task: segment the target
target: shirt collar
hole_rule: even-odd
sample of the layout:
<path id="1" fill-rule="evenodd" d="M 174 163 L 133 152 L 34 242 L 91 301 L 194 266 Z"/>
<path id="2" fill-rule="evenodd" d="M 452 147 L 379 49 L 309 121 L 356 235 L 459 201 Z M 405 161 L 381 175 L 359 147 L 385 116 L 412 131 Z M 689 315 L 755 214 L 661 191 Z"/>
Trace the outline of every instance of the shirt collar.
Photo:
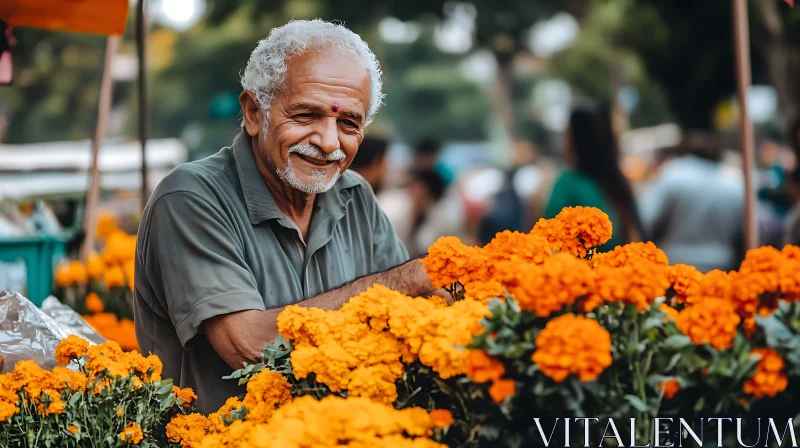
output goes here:
<path id="1" fill-rule="evenodd" d="M 261 174 L 258 169 L 251 145 L 251 137 L 244 132 L 240 132 L 234 140 L 232 149 L 249 217 L 251 224 L 256 225 L 268 220 L 286 218 L 285 214 L 279 209 Z M 345 207 L 350 195 L 348 190 L 359 185 L 358 177 L 344 173 L 329 191 L 317 195 L 317 201 L 315 212 L 319 211 L 337 220 L 344 215 Z"/>

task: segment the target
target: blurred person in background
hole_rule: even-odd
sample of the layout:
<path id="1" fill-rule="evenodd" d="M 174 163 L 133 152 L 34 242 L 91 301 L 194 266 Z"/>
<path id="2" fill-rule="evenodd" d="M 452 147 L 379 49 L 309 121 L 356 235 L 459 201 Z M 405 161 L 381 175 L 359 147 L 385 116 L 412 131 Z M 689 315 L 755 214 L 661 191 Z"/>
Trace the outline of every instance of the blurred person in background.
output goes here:
<path id="1" fill-rule="evenodd" d="M 793 171 L 789 180 L 789 193 L 794 205 L 789 214 L 786 224 L 783 244 L 800 245 L 800 166 Z"/>
<path id="2" fill-rule="evenodd" d="M 650 185 L 645 188 L 639 199 L 639 207 L 644 225 L 657 245 L 666 252 L 671 264 L 683 263 L 693 265 L 703 272 L 715 269 L 727 271 L 736 268 L 743 254 L 743 181 L 734 170 L 727 171 L 722 161 L 722 152 L 713 135 L 696 132 L 688 132 L 679 146 L 680 155 L 666 162 Z"/>
<path id="3" fill-rule="evenodd" d="M 388 169 L 387 156 L 387 150 L 389 143 L 386 139 L 378 137 L 365 136 L 350 166 L 350 169 L 361 175 L 370 185 L 377 196 L 382 191 L 385 184 L 385 177 Z"/>
<path id="4" fill-rule="evenodd" d="M 616 139 L 613 132 L 608 111 L 604 108 L 587 104 L 576 107 L 571 113 L 564 143 L 564 156 L 569 167 L 561 172 L 556 178 L 544 211 L 544 218 L 554 218 L 564 207 L 577 206 L 595 207 L 608 214 L 614 228 L 612 238 L 598 250 L 606 251 L 629 242 L 641 240 L 643 233 L 631 186 L 620 168 Z"/>

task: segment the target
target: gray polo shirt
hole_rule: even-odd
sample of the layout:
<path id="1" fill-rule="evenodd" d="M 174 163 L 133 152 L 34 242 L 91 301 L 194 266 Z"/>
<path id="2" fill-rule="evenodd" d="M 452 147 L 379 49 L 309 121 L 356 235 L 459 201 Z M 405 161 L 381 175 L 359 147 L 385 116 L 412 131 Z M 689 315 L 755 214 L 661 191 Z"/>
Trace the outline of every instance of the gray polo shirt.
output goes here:
<path id="1" fill-rule="evenodd" d="M 198 409 L 204 413 L 216 411 L 226 399 L 244 392 L 233 380 L 221 380 L 232 370 L 217 354 L 204 336 L 196 334 L 202 322 L 215 316 L 246 310 L 266 310 L 290 305 L 315 296 L 356 278 L 390 268 L 407 261 L 408 254 L 364 179 L 350 171 L 345 172 L 330 191 L 317 195 L 307 241 L 303 241 L 297 226 L 279 210 L 257 168 L 248 135 L 239 134 L 232 145 L 205 159 L 180 165 L 159 184 L 144 210 L 139 228 L 136 256 L 134 301 L 136 334 L 142 352 L 158 354 L 164 364 L 163 377 L 172 378 L 182 387 L 192 387 L 199 396 Z"/>

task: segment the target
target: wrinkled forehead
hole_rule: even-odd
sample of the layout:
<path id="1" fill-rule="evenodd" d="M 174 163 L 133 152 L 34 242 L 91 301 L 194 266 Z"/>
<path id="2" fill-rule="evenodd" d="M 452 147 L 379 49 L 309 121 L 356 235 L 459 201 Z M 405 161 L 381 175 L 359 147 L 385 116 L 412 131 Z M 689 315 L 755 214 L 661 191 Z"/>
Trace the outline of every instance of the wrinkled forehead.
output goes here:
<path id="1" fill-rule="evenodd" d="M 357 108 L 359 113 L 364 115 L 369 105 L 370 97 L 370 78 L 367 69 L 353 56 L 344 56 L 331 51 L 317 50 L 298 55 L 292 56 L 287 60 L 287 76 L 284 88 L 286 94 L 296 100 L 304 96 L 309 96 L 325 104 L 318 104 L 334 111 L 347 108 Z"/>

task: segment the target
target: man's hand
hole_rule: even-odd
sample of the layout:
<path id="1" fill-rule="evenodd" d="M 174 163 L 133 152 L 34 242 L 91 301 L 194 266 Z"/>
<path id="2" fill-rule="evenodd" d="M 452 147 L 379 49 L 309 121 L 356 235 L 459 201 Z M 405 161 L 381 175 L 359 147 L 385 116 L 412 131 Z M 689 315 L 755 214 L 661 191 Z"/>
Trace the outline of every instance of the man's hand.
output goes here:
<path id="1" fill-rule="evenodd" d="M 241 369 L 244 362 L 254 363 L 259 357 L 265 345 L 274 342 L 278 335 L 277 318 L 283 308 L 264 311 L 258 310 L 243 311 L 214 317 L 203 322 L 201 330 L 220 357 L 233 369 Z M 387 271 L 356 279 L 352 282 L 297 304 L 306 307 L 313 307 L 329 310 L 338 309 L 348 300 L 377 283 L 411 296 L 427 297 L 433 295 L 442 296 L 449 305 L 453 300 L 446 291 L 434 288 L 421 262 L 417 258 Z"/>

